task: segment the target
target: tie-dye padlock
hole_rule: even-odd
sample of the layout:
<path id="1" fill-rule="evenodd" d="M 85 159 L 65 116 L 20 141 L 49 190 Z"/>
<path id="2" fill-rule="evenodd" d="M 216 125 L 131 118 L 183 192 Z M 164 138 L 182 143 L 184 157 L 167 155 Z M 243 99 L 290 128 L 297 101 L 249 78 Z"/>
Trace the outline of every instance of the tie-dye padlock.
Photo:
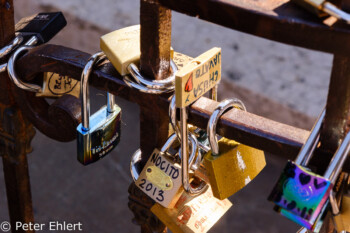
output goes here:
<path id="1" fill-rule="evenodd" d="M 323 177 L 312 172 L 306 167 L 312 156 L 314 150 L 318 143 L 320 130 L 325 114 L 325 110 L 323 110 L 310 135 L 295 161 L 288 161 L 288 162 L 281 176 L 268 199 L 279 206 L 281 214 L 310 230 L 315 230 L 317 226 L 322 218 L 329 201 L 333 201 L 329 197 L 335 182 L 345 162 L 349 150 L 350 134 L 348 133 L 333 157 L 330 164 Z"/>

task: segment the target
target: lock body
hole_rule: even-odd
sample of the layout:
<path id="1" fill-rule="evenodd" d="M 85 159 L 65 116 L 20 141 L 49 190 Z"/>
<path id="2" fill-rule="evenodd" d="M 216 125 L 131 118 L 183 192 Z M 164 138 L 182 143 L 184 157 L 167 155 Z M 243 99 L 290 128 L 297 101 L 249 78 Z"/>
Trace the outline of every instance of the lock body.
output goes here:
<path id="1" fill-rule="evenodd" d="M 161 205 L 165 207 L 170 208 L 174 206 L 183 191 L 182 187 L 181 176 L 181 166 L 178 164 L 176 164 L 166 157 L 163 152 L 161 152 L 157 149 L 155 149 L 146 164 L 135 184 L 152 199 Z"/>
<path id="2" fill-rule="evenodd" d="M 78 153 L 78 159 L 82 164 L 86 165 L 94 162 L 100 159 L 106 155 L 116 147 L 120 140 L 121 122 L 121 110 L 118 106 L 114 106 L 114 112 L 110 113 L 107 112 L 107 106 L 104 106 L 90 117 L 90 128 L 88 131 L 84 131 L 81 123 L 77 128 L 78 135 L 77 139 Z"/>
<path id="3" fill-rule="evenodd" d="M 69 94 L 79 98 L 80 92 L 80 82 L 71 78 L 68 76 L 61 75 L 56 73 L 49 72 L 45 72 L 44 75 L 42 88 L 42 92 L 40 92 L 36 93 L 36 97 L 40 97 L 59 98 L 65 94 Z"/>
<path id="4" fill-rule="evenodd" d="M 184 233 L 205 232 L 209 231 L 212 226 L 223 216 L 232 205 L 232 203 L 227 199 L 223 200 L 219 200 L 214 197 L 210 186 L 205 192 L 200 195 L 192 196 L 186 192 L 183 192 L 180 197 L 173 209 L 165 208 L 157 203 L 153 207 L 152 205 L 151 211 L 174 233 Z"/>
<path id="5" fill-rule="evenodd" d="M 124 28 L 114 31 L 102 36 L 100 39 L 100 46 L 101 50 L 105 53 L 108 58 L 113 65 L 122 76 L 126 75 L 130 72 L 126 68 L 132 63 L 138 66 L 141 54 L 140 45 L 140 25 L 135 25 L 128 27 Z M 173 50 L 171 47 L 171 58 L 173 58 Z"/>
<path id="6" fill-rule="evenodd" d="M 37 37 L 37 45 L 45 43 L 52 39 L 61 29 L 65 27 L 67 23 L 64 16 L 63 16 L 62 12 L 50 12 L 46 13 L 41 13 L 21 19 L 15 26 L 16 34 L 24 37 L 25 42 L 33 36 Z"/>
<path id="7" fill-rule="evenodd" d="M 329 201 L 327 200 L 325 204 L 323 206 L 320 212 L 320 213 L 313 224 L 312 224 L 308 221 L 282 208 L 279 208 L 279 211 L 281 215 L 302 226 L 309 230 L 310 230 L 314 233 L 319 233 L 323 225 L 324 221 L 327 216 L 328 208 Z"/>
<path id="8" fill-rule="evenodd" d="M 282 213 L 292 220 L 297 222 L 310 230 L 314 229 L 314 225 L 326 206 L 329 195 L 333 187 L 333 185 L 330 180 L 318 175 L 291 161 L 289 160 L 272 192 L 269 197 L 269 200 L 273 202 L 284 210 L 280 212 Z M 295 215 L 295 220 L 293 218 L 290 214 Z M 287 214 L 287 212 L 291 213 Z"/>
<path id="9" fill-rule="evenodd" d="M 225 138 L 221 138 L 218 142 L 220 153 L 218 156 L 213 156 L 211 150 L 204 156 L 204 163 L 209 180 L 215 197 L 222 200 L 232 195 L 244 187 L 260 173 L 266 164 L 264 152 L 247 146 Z"/>

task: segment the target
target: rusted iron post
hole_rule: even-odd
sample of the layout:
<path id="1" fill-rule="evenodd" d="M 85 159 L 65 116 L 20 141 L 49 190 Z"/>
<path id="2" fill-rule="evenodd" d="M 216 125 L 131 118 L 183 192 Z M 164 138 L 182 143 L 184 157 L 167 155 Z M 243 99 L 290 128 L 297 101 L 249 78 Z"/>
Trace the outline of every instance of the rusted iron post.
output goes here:
<path id="1" fill-rule="evenodd" d="M 31 195 L 27 159 L 26 155 L 31 149 L 30 142 L 33 137 L 35 132 L 31 125 L 24 119 L 21 112 L 15 104 L 11 93 L 10 82 L 5 72 L 0 75 L 0 154 L 3 158 L 3 168 L 5 181 L 11 226 L 14 226 L 17 221 L 24 223 L 34 222 Z M 14 12 L 12 0 L 0 0 L 0 47 L 4 46 L 14 38 Z M 13 227 L 11 232 L 34 232 L 32 231 L 15 231 Z"/>
<path id="2" fill-rule="evenodd" d="M 140 18 L 141 26 L 141 56 L 140 63 L 141 73 L 150 80 L 158 80 L 166 78 L 169 74 L 171 35 L 171 11 L 164 7 L 160 6 L 157 0 L 153 1 L 141 0 Z M 159 106 L 159 96 L 150 95 L 139 102 L 140 110 L 140 139 L 142 155 L 142 164 L 145 164 L 154 148 L 159 147 L 164 143 L 168 135 L 168 126 L 169 124 L 167 110 Z M 141 227 L 141 233 L 162 232 L 166 232 L 166 227 L 149 211 L 154 202 L 143 193 L 132 183 L 129 189 L 130 195 L 130 199 L 129 206 L 135 214 L 135 219 Z"/>
<path id="3" fill-rule="evenodd" d="M 321 142 L 322 157 L 323 165 L 319 160 L 317 164 L 321 171 L 325 169 L 334 153 L 349 129 L 350 99 L 350 57 L 346 57 L 339 55 L 334 55 L 333 65 L 326 107 L 326 114 L 324 123 L 322 127 L 320 140 Z M 348 159 L 346 167 L 349 163 Z"/>
<path id="4" fill-rule="evenodd" d="M 321 130 L 320 140 L 321 144 L 321 151 L 316 155 L 322 158 L 322 160 L 312 161 L 312 165 L 317 166 L 317 169 L 323 173 L 339 145 L 349 130 L 350 118 L 349 119 L 350 113 L 350 57 L 346 57 L 341 55 L 334 55 L 332 71 L 326 107 L 326 111 L 325 120 Z M 323 227 L 323 232 L 334 232 L 334 226 L 332 223 L 331 218 L 327 218 Z M 349 163 L 349 158 L 346 162 Z"/>

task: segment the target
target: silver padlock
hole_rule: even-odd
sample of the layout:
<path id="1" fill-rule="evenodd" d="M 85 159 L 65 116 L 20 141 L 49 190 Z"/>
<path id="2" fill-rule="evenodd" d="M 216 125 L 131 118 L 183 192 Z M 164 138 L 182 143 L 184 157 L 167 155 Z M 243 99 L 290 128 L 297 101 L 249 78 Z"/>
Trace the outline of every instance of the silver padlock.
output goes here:
<path id="1" fill-rule="evenodd" d="M 77 128 L 77 143 L 78 159 L 82 164 L 87 165 L 100 159 L 113 150 L 115 146 L 119 143 L 120 139 L 121 108 L 115 104 L 114 96 L 107 92 L 107 105 L 104 106 L 90 117 L 90 104 L 88 86 L 88 81 L 90 73 L 92 72 L 93 66 L 103 60 L 106 56 L 101 52 L 91 56 L 84 68 L 81 79 L 82 117 L 82 123 Z"/>

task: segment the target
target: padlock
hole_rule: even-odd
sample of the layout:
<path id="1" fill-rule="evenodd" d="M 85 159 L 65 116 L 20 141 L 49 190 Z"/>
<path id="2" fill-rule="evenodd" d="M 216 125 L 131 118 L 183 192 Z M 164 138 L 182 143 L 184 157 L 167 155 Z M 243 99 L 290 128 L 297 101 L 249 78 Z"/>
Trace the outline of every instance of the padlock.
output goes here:
<path id="1" fill-rule="evenodd" d="M 170 47 L 170 66 L 171 70 L 169 77 L 161 80 L 150 80 L 142 75 L 138 68 L 138 66 L 141 54 L 140 47 L 140 25 L 130 26 L 107 34 L 101 37 L 100 44 L 101 50 L 105 52 L 106 55 L 117 70 L 123 77 L 125 84 L 142 92 L 153 94 L 160 94 L 172 92 L 174 90 L 175 74 L 177 71 L 177 67 L 175 63 L 172 59 L 174 55 L 174 51 Z M 181 59 L 177 59 L 177 61 L 182 60 L 186 61 L 185 56 L 181 56 Z M 127 76 L 129 73 L 131 77 Z M 176 54 L 179 56 L 182 54 Z"/>
<path id="2" fill-rule="evenodd" d="M 177 136 L 173 133 L 168 139 L 162 148 L 159 150 L 156 148 L 153 152 L 150 157 L 135 183 L 137 186 L 151 198 L 158 203 L 167 208 L 173 207 L 183 191 L 182 187 L 181 178 L 181 168 L 180 164 L 176 163 L 173 157 L 167 156 L 167 152 L 176 141 Z M 190 164 L 192 164 L 196 155 L 197 151 L 197 142 L 195 137 L 191 134 L 190 141 L 192 146 L 191 149 Z"/>
<path id="3" fill-rule="evenodd" d="M 221 48 L 215 47 L 195 58 L 189 63 L 176 73 L 176 78 L 175 82 L 176 90 L 176 106 L 180 108 L 184 108 L 192 103 L 209 91 L 219 83 L 221 79 Z"/>
<path id="4" fill-rule="evenodd" d="M 91 56 L 84 68 L 81 79 L 82 119 L 82 123 L 77 128 L 77 142 L 78 160 L 85 165 L 92 163 L 100 159 L 112 151 L 119 142 L 120 138 L 121 109 L 115 104 L 113 95 L 107 92 L 107 106 L 104 106 L 90 117 L 90 104 L 88 86 L 88 82 L 89 76 L 92 71 L 94 65 L 104 59 L 104 54 L 101 52 Z"/>
<path id="5" fill-rule="evenodd" d="M 346 21 L 348 23 L 350 23 L 350 15 L 346 12 L 343 11 L 333 4 L 325 0 L 292 0 L 292 2 L 294 2 L 307 10 L 312 13 L 318 15 L 316 16 L 323 17 L 327 15 L 327 14 L 335 17 L 338 19 Z"/>
<path id="6" fill-rule="evenodd" d="M 140 45 L 140 25 L 134 25 L 114 31 L 102 36 L 100 39 L 100 46 L 101 50 L 105 53 L 107 57 L 119 73 L 119 74 L 123 76 L 129 74 L 128 67 L 130 64 L 134 64 L 138 66 L 141 54 Z M 171 49 L 170 57 L 173 58 L 174 52 L 172 48 Z"/>
<path id="7" fill-rule="evenodd" d="M 244 111 L 245 108 L 242 102 L 236 99 L 228 99 L 223 101 L 222 101 L 214 111 L 209 120 L 207 127 L 207 132 L 211 149 L 204 157 L 204 163 L 209 180 L 215 197 L 222 200 L 232 195 L 244 187 L 260 173 L 266 164 L 264 152 L 247 146 L 225 138 L 221 138 L 218 143 L 215 132 L 217 123 L 221 115 L 228 109 L 232 107 L 239 108 Z"/>
<path id="8" fill-rule="evenodd" d="M 16 36 L 20 36 L 24 38 L 24 41 L 27 41 L 25 45 L 36 45 L 43 44 L 47 42 L 52 39 L 55 35 L 67 25 L 64 15 L 60 12 L 49 12 L 47 13 L 41 13 L 37 14 L 21 19 L 15 26 Z M 35 44 L 28 44 L 28 40 L 36 40 Z"/>
<path id="9" fill-rule="evenodd" d="M 348 133 L 339 147 L 332 159 L 323 177 L 314 173 L 306 167 L 312 156 L 314 150 L 317 146 L 319 138 L 320 130 L 325 114 L 325 110 L 323 110 L 311 132 L 309 137 L 304 145 L 295 161 L 289 161 L 268 199 L 281 207 L 281 214 L 305 227 L 310 230 L 314 230 L 316 228 L 323 216 L 326 208 L 329 202 L 334 203 L 332 192 L 332 189 L 347 157 L 349 151 L 350 133 Z M 333 203 L 331 206 L 335 206 Z"/>
<path id="10" fill-rule="evenodd" d="M 194 59 L 180 70 L 176 73 L 175 84 L 175 99 L 176 107 L 180 108 L 180 128 L 179 132 L 183 154 L 181 161 L 182 165 L 182 183 L 185 191 L 192 195 L 197 195 L 203 192 L 208 186 L 205 182 L 201 182 L 201 185 L 196 188 L 192 187 L 189 181 L 188 149 L 188 142 L 187 137 L 188 133 L 187 116 L 187 111 L 186 107 L 195 101 L 218 84 L 221 79 L 221 48 L 213 48 Z"/>
<path id="11" fill-rule="evenodd" d="M 35 93 L 37 97 L 58 98 L 66 94 L 68 94 L 76 97 L 79 98 L 80 94 L 80 82 L 77 80 L 73 79 L 70 77 L 51 72 L 45 72 L 44 75 L 43 81 L 42 92 Z"/>
<path id="12" fill-rule="evenodd" d="M 0 72 L 6 70 L 5 66 L 7 68 L 8 74 L 13 83 L 20 88 L 28 91 L 37 92 L 41 92 L 42 90 L 41 86 L 36 85 L 22 82 L 18 77 L 15 71 L 15 62 L 20 55 L 30 49 L 35 45 L 39 45 L 47 42 L 53 38 L 57 33 L 65 27 L 67 23 L 62 13 L 60 12 L 55 12 L 53 13 L 42 13 L 38 14 L 28 17 L 22 19 L 17 23 L 15 28 L 17 37 L 23 39 L 26 43 L 15 51 L 6 64 L 1 65 Z"/>
<path id="13" fill-rule="evenodd" d="M 34 36 L 36 39 L 30 42 L 34 44 L 28 44 L 26 45 L 42 44 L 47 42 L 55 36 L 61 29 L 65 27 L 67 23 L 62 13 L 60 12 L 54 12 L 50 13 L 40 13 L 29 17 L 23 18 L 15 25 L 15 31 L 16 37 L 11 43 L 4 47 L 0 49 L 0 59 L 6 56 L 14 50 L 17 46 L 21 45 L 24 41 L 27 42 Z"/>
<path id="14" fill-rule="evenodd" d="M 228 210 L 233 204 L 227 199 L 221 200 L 216 199 L 213 195 L 211 188 L 209 186 L 205 192 L 199 195 L 194 196 L 187 192 L 183 192 L 181 196 L 174 207 L 175 208 L 165 208 L 157 203 L 151 207 L 151 211 L 174 233 L 195 233 L 199 232 L 204 233 L 210 230 L 210 229 Z"/>

